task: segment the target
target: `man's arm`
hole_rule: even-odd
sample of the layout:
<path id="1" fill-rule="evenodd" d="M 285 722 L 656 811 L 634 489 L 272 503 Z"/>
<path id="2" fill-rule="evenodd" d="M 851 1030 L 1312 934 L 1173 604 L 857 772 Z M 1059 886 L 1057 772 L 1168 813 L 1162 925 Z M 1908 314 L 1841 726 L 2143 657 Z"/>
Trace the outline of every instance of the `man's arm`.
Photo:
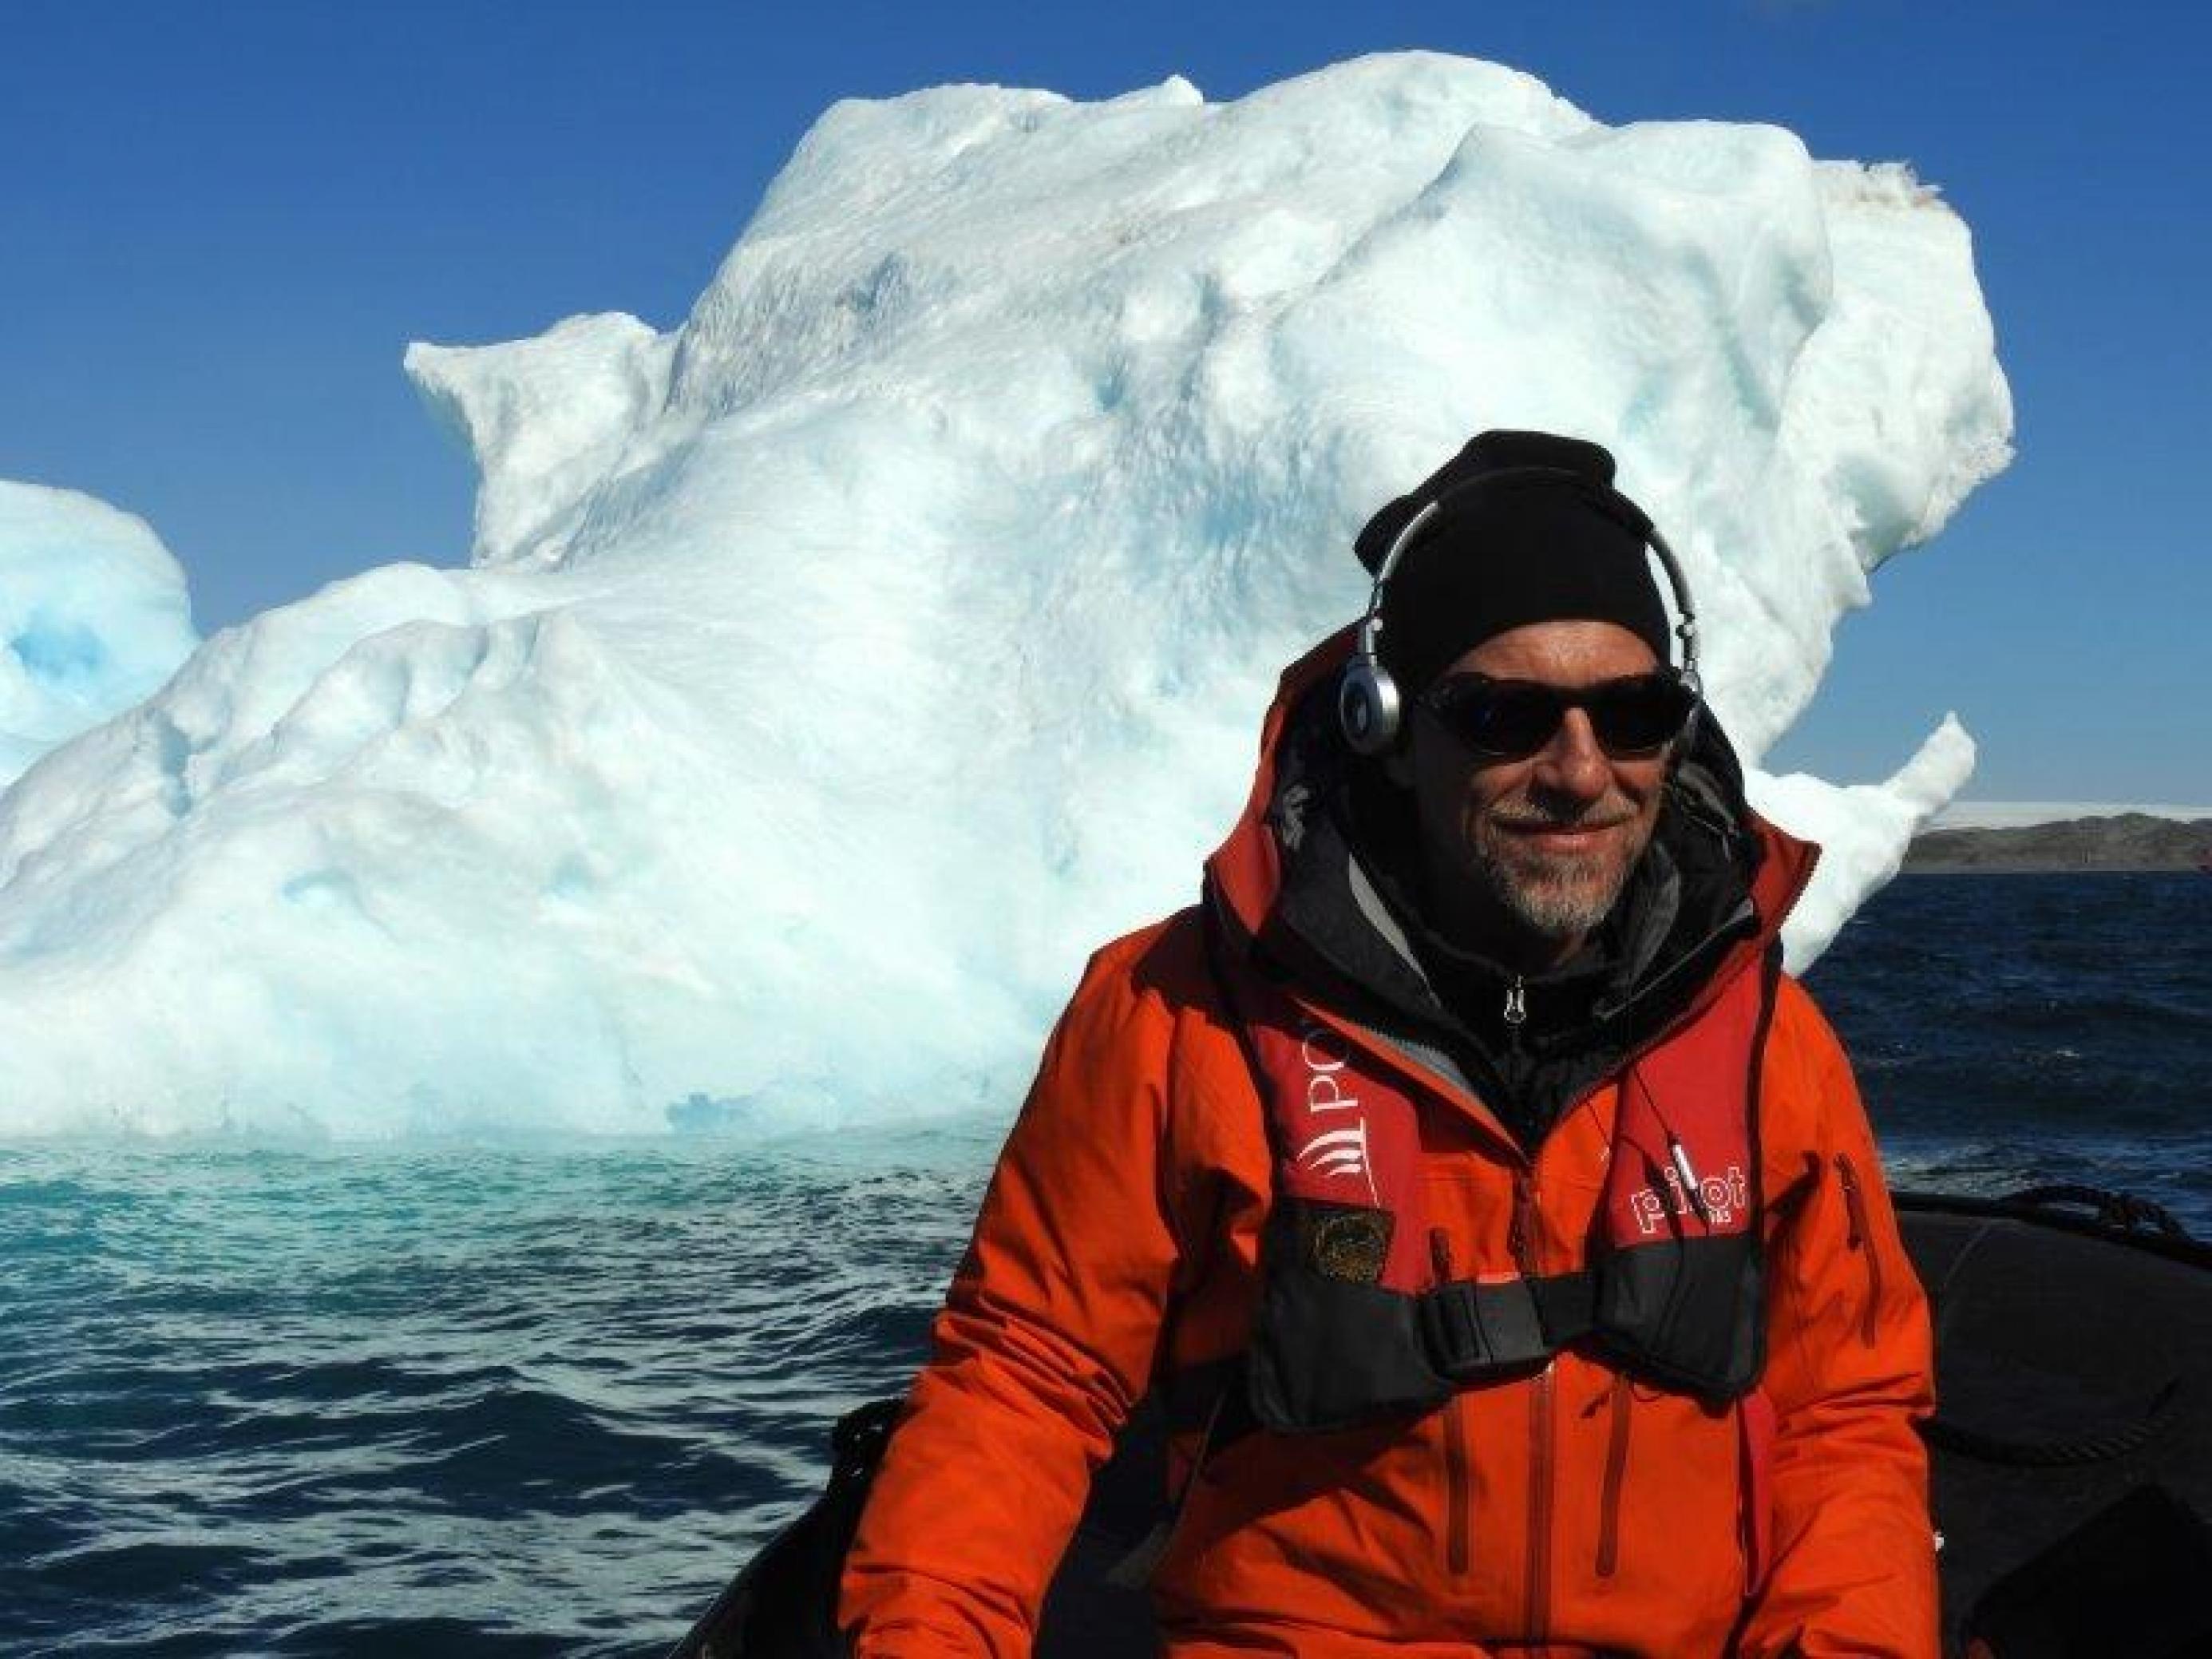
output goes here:
<path id="1" fill-rule="evenodd" d="M 1160 1176 L 1170 1016 L 1158 998 L 1130 982 L 1150 933 L 1113 945 L 1096 957 L 1047 1048 L 1040 1073 L 1000 1159 L 969 1248 L 933 1330 L 933 1357 L 915 1382 L 865 1510 L 843 1578 L 839 1617 L 860 1659 L 988 1655 L 1009 1659 L 1030 1653 L 1042 1599 L 1116 1429 L 1147 1387 L 1176 1253 Z"/>
<path id="2" fill-rule="evenodd" d="M 1772 1474 L 1773 1565 L 1741 1643 L 1747 1659 L 1851 1655 L 1856 1659 L 1933 1659 L 1938 1650 L 1936 1565 L 1928 1503 L 1926 1454 L 1913 1425 L 1933 1408 L 1932 1345 L 1926 1300 L 1902 1245 L 1869 1126 L 1847 1060 L 1832 1032 L 1802 989 L 1784 981 L 1767 1074 L 1770 1146 L 1789 1159 L 1795 1188 L 1769 1258 L 1769 1359 L 1763 1386 L 1777 1413 Z M 1782 1172 L 1770 1156 L 1770 1181 Z"/>

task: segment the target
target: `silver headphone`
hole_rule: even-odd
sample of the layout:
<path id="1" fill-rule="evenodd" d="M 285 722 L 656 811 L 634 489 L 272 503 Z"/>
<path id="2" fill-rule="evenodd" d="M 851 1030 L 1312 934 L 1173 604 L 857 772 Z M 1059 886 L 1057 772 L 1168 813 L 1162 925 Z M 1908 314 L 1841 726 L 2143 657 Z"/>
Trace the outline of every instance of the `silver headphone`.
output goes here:
<path id="1" fill-rule="evenodd" d="M 1445 495 L 1425 502 L 1399 532 L 1376 571 L 1367 609 L 1360 622 L 1352 655 L 1341 673 L 1338 697 L 1340 721 L 1347 744 L 1356 753 L 1370 757 L 1382 755 L 1396 745 L 1403 719 L 1402 696 L 1378 654 L 1382 629 L 1381 606 L 1388 580 L 1404 554 L 1443 506 Z M 1672 588 L 1680 620 L 1674 630 L 1683 646 L 1680 678 L 1695 699 L 1680 741 L 1686 743 L 1693 737 L 1702 708 L 1701 682 L 1698 667 L 1696 615 L 1686 581 L 1676 558 L 1659 532 L 1647 520 L 1643 535 L 1649 550 L 1657 556 Z M 1498 478 L 1527 475 L 1539 469 L 1508 469 L 1461 484 L 1461 489 L 1479 489 Z M 1561 478 L 1583 488 L 1589 482 L 1575 474 L 1561 472 Z"/>

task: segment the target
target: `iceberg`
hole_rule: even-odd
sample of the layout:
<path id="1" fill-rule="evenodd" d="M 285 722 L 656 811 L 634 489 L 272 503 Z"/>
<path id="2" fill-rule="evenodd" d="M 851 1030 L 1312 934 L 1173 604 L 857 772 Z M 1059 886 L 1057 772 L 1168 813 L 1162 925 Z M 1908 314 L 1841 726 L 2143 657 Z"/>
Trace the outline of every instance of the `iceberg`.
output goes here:
<path id="1" fill-rule="evenodd" d="M 1349 538 L 1366 514 L 1485 426 L 1547 426 L 1604 441 L 1683 560 L 1699 604 L 1711 701 L 1753 764 L 1814 696 L 1837 623 L 1885 558 L 1929 537 L 2009 457 L 2010 407 L 1962 222 L 1901 166 L 1815 161 L 1787 131 L 1689 121 L 1608 127 L 1510 69 L 1419 52 L 1358 60 L 1216 105 L 1183 81 L 1089 104 L 1041 92 L 962 86 L 831 107 L 802 141 L 687 319 L 668 333 L 622 314 L 578 318 L 507 345 L 410 348 L 406 370 L 483 476 L 469 568 L 383 567 L 210 638 L 155 696 L 53 751 L 0 799 L 0 1131 L 334 1136 L 816 1127 L 1010 1107 L 1089 948 L 1183 902 L 1248 789 L 1258 720 L 1282 665 L 1364 603 Z M 1948 721 L 1882 783 L 1754 777 L 1753 798 L 1830 848 L 1790 938 L 1793 961 L 1809 960 L 1969 773 L 1972 741 Z"/>
<path id="2" fill-rule="evenodd" d="M 185 578 L 175 560 L 145 521 L 78 491 L 0 480 L 0 786 L 5 786 L 56 744 L 137 704 L 161 685 L 198 643 L 191 622 Z"/>

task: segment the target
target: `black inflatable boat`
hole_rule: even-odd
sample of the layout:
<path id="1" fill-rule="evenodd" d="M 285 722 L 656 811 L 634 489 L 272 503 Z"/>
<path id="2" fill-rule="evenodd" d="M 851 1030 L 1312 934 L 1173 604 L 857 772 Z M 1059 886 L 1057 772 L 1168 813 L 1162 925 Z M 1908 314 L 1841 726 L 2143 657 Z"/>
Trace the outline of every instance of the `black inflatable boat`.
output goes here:
<path id="1" fill-rule="evenodd" d="M 2154 1206 L 2084 1188 L 2055 1187 L 1996 1200 L 1900 1193 L 1895 1200 L 1906 1244 L 1934 1304 L 1941 1406 L 1929 1428 L 1948 1653 L 1978 1642 L 1991 1659 L 2195 1659 L 2212 1656 L 2212 1245 L 2193 1241 Z M 828 1659 L 842 1652 L 827 1621 L 836 1576 L 898 1402 L 863 1407 L 837 1425 L 829 1490 L 743 1571 L 672 1652 L 670 1659 Z M 1158 1519 L 1165 1480 L 1158 1419 L 1140 1412 L 1095 1482 L 1091 1504 L 1054 1584 L 1036 1650 L 1041 1659 L 1137 1659 L 1157 1650 L 1144 1600 L 1109 1575 Z"/>

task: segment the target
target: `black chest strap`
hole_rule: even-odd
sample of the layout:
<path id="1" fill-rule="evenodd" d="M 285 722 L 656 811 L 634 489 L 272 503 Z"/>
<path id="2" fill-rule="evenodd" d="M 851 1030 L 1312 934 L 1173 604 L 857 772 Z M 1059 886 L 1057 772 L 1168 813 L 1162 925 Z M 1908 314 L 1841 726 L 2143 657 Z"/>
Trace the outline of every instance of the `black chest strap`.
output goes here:
<path id="1" fill-rule="evenodd" d="M 1496 1282 L 1455 1281 L 1422 1293 L 1418 1299 L 1419 1328 L 1431 1363 L 1440 1374 L 1463 1386 L 1542 1365 L 1556 1352 L 1589 1334 L 1595 1327 L 1596 1293 L 1594 1275 L 1582 1271 L 1547 1277 L 1520 1277 Z"/>

